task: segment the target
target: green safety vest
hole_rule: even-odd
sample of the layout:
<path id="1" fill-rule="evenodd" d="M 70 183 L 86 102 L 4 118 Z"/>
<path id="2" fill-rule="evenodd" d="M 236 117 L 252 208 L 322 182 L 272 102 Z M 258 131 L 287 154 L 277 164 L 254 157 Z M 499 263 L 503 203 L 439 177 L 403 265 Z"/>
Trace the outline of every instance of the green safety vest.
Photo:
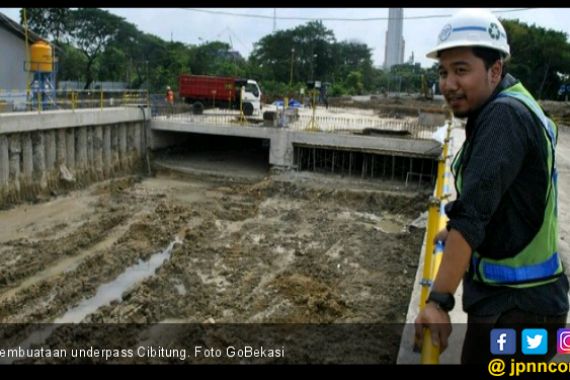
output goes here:
<path id="1" fill-rule="evenodd" d="M 522 102 L 540 120 L 547 145 L 549 174 L 543 223 L 535 236 L 525 248 L 513 257 L 498 260 L 482 257 L 476 250 L 472 256 L 471 269 L 475 280 L 491 285 L 501 285 L 518 288 L 535 286 L 555 281 L 563 272 L 563 268 L 557 247 L 558 235 L 557 210 L 557 175 L 555 151 L 557 132 L 557 127 L 553 121 L 546 116 L 540 106 L 522 84 L 519 83 L 500 92 L 497 97 L 509 96 Z M 458 194 L 462 191 L 462 159 L 464 148 L 469 145 L 467 140 L 454 159 L 452 165 L 452 171 L 456 179 L 455 184 Z"/>

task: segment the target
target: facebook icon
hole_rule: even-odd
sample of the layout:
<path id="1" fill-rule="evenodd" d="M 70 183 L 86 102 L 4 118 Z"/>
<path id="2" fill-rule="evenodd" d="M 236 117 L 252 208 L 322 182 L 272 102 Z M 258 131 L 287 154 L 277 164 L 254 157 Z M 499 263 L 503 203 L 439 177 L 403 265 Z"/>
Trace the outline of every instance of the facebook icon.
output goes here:
<path id="1" fill-rule="evenodd" d="M 492 329 L 490 336 L 490 350 L 492 354 L 499 355 L 513 355 L 516 351 L 516 333 L 514 329 Z"/>

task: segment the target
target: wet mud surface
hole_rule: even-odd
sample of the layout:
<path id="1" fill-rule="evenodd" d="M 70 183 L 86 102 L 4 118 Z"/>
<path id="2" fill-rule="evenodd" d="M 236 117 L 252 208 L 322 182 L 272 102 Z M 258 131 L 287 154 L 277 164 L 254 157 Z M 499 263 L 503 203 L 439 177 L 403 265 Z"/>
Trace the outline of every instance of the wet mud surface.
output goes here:
<path id="1" fill-rule="evenodd" d="M 0 237 L 0 323 L 44 323 L 56 321 L 79 305 L 88 303 L 102 285 L 110 283 L 130 268 L 145 262 L 164 250 L 178 237 L 180 243 L 174 244 L 166 259 L 144 279 L 127 283 L 120 297 L 73 322 L 104 324 L 153 324 L 157 323 L 210 324 L 387 324 L 404 322 L 425 229 L 408 227 L 425 209 L 428 193 L 351 188 L 347 186 L 322 186 L 306 177 L 301 183 L 277 176 L 260 179 L 237 179 L 229 177 L 185 174 L 164 170 L 152 178 L 128 177 L 100 183 L 41 204 L 20 206 L 2 212 L 0 218 L 11 221 Z M 397 330 L 382 342 L 381 362 L 395 362 L 399 340 Z M 59 339 L 77 339 L 61 335 Z"/>

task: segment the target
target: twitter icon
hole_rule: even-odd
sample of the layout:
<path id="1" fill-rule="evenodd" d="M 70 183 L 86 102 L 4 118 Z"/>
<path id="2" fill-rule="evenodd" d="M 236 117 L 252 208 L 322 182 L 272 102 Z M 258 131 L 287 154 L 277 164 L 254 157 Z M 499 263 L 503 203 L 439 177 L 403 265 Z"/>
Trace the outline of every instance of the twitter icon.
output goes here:
<path id="1" fill-rule="evenodd" d="M 521 340 L 522 353 L 526 355 L 543 355 L 547 353 L 548 349 L 548 332 L 544 329 L 523 329 L 521 336 Z"/>

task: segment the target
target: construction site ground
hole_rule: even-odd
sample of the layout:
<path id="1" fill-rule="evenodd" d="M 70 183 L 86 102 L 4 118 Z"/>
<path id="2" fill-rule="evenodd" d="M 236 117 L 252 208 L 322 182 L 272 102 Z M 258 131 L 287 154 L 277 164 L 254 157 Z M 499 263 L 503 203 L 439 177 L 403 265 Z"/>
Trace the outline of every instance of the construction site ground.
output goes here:
<path id="1" fill-rule="evenodd" d="M 405 189 L 401 183 L 389 183 L 314 173 L 269 173 L 266 167 L 248 167 L 237 171 L 231 156 L 219 153 L 197 159 L 156 160 L 153 177 L 131 176 L 107 181 L 31 204 L 21 204 L 0 213 L 0 323 L 92 322 L 99 323 L 305 323 L 405 323 L 418 266 L 425 230 L 411 225 L 424 212 L 432 188 Z M 570 194 L 570 130 L 561 127 L 558 152 L 560 205 L 559 211 L 560 251 L 568 268 L 570 220 L 569 198 Z M 381 355 L 369 358 L 370 362 L 395 363 L 402 333 L 384 337 Z M 145 277 L 128 276 L 123 282 L 112 282 L 142 262 L 150 269 Z M 101 288 L 110 282 L 117 292 L 105 302 L 100 301 Z M 163 252 L 159 261 L 150 262 Z"/>
<path id="2" fill-rule="evenodd" d="M 105 182 L 40 203 L 22 205 L 0 212 L 3 227 L 0 231 L 0 323 L 64 322 L 145 323 L 161 322 L 216 323 L 387 323 L 404 322 L 424 230 L 407 226 L 423 212 L 429 192 L 385 190 L 385 184 L 366 183 L 365 188 L 346 178 L 332 179 L 306 173 L 285 173 L 272 176 L 238 176 L 231 170 L 224 170 L 224 159 L 218 157 L 217 175 L 161 169 L 153 178 L 128 177 Z M 113 301 L 85 315 L 85 303 L 94 302 L 99 287 L 114 280 L 140 260 L 145 260 L 169 246 L 177 235 L 182 243 L 175 245 L 169 258 L 144 280 L 132 284 Z M 400 336 L 395 335 L 385 345 L 384 362 L 395 362 Z"/>

